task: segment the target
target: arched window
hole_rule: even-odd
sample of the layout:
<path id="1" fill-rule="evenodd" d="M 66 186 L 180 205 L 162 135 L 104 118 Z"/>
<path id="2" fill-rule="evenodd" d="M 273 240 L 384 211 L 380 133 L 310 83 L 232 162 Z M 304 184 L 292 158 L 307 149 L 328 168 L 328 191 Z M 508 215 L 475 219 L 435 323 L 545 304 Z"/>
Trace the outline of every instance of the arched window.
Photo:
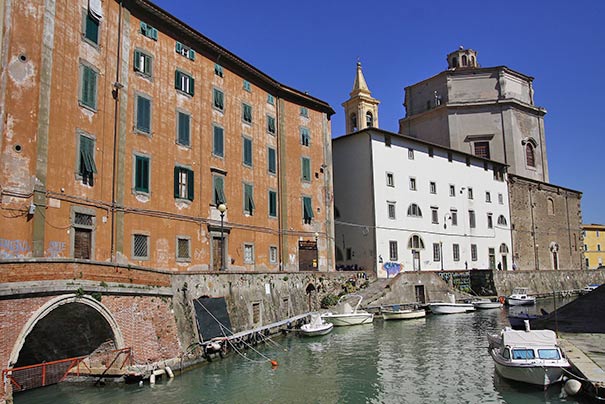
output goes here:
<path id="1" fill-rule="evenodd" d="M 410 237 L 408 244 L 408 249 L 424 249 L 424 243 L 422 239 L 418 235 L 414 235 Z"/>
<path id="2" fill-rule="evenodd" d="M 525 146 L 526 162 L 527 166 L 531 167 L 535 167 L 535 154 L 534 147 L 532 143 L 528 142 Z"/>
<path id="3" fill-rule="evenodd" d="M 471 66 L 475 66 L 475 57 L 473 56 L 470 57 L 471 65 Z"/>
<path id="4" fill-rule="evenodd" d="M 407 214 L 408 216 L 417 217 L 422 217 L 422 213 L 421 210 L 417 204 L 412 204 L 408 207 Z"/>
<path id="5" fill-rule="evenodd" d="M 507 225 L 507 221 L 504 215 L 500 215 L 497 221 L 498 225 L 506 226 Z"/>
<path id="6" fill-rule="evenodd" d="M 453 57 L 452 60 L 452 67 L 458 67 L 458 61 L 457 57 Z"/>
<path id="7" fill-rule="evenodd" d="M 357 117 L 355 113 L 354 113 L 350 115 L 351 126 L 351 130 L 353 131 L 357 131 L 358 128 L 357 123 Z"/>
<path id="8" fill-rule="evenodd" d="M 371 111 L 368 111 L 366 114 L 366 126 L 369 127 L 373 127 L 373 116 Z"/>
<path id="9" fill-rule="evenodd" d="M 462 60 L 462 66 L 467 66 L 467 57 L 466 55 L 462 55 L 461 62 Z"/>
<path id="10" fill-rule="evenodd" d="M 499 250 L 501 254 L 508 254 L 509 250 L 507 245 L 504 243 L 502 243 Z"/>
<path id="11" fill-rule="evenodd" d="M 547 198 L 547 209 L 548 215 L 553 215 L 555 214 L 554 209 L 554 201 L 551 197 Z"/>

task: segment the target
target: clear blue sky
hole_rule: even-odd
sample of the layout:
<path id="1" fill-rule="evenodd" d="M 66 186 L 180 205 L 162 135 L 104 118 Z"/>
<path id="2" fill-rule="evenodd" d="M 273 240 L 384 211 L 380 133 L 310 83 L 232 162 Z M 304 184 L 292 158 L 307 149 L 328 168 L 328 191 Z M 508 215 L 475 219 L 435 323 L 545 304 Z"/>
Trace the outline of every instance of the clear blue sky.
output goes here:
<path id="1" fill-rule="evenodd" d="M 410 1 L 394 0 L 370 1 L 350 0 L 346 1 L 312 0 L 297 2 L 271 0 L 218 2 L 189 0 L 154 0 L 156 4 L 280 82 L 331 103 L 336 113 L 332 118 L 332 133 L 334 137 L 344 133 L 344 121 L 341 103 L 347 99 L 353 84 L 357 57 L 361 60 L 365 76 L 373 96 L 380 100 L 379 121 L 381 128 L 397 132 L 399 118 L 404 116 L 403 100 L 405 87 L 446 69 L 446 54 L 461 45 L 478 51 L 478 61 L 484 67 L 504 65 L 534 78 L 535 103 L 547 109 L 545 120 L 546 140 L 551 182 L 583 192 L 583 223 L 605 223 L 605 163 L 605 78 L 605 0 L 496 1 Z"/>

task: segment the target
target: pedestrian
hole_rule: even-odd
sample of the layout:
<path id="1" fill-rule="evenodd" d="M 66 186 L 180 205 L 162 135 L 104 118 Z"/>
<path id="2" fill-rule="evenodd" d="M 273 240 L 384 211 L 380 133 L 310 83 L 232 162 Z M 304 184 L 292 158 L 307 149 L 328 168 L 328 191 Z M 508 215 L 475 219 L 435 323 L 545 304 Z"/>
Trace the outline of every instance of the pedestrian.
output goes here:
<path id="1" fill-rule="evenodd" d="M 502 269 L 502 265 L 500 261 L 497 266 L 497 268 L 500 272 Z"/>

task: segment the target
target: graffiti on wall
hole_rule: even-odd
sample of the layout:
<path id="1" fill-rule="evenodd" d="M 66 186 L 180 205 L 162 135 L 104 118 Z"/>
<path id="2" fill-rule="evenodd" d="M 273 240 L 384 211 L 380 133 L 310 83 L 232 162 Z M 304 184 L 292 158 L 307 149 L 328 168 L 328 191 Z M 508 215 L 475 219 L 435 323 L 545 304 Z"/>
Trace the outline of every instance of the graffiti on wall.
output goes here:
<path id="1" fill-rule="evenodd" d="M 387 278 L 392 277 L 390 276 L 395 276 L 401 271 L 402 267 L 403 266 L 399 263 L 393 262 L 387 262 L 383 264 L 383 269 L 385 270 L 387 274 Z"/>
<path id="2" fill-rule="evenodd" d="M 27 240 L 20 240 L 0 239 L 0 259 L 6 259 L 27 257 L 31 255 L 31 247 Z"/>
<path id="3" fill-rule="evenodd" d="M 64 242 L 54 241 L 50 241 L 49 244 L 48 248 L 46 252 L 46 255 L 52 258 L 58 258 L 63 256 L 62 254 L 66 247 L 66 243 Z"/>

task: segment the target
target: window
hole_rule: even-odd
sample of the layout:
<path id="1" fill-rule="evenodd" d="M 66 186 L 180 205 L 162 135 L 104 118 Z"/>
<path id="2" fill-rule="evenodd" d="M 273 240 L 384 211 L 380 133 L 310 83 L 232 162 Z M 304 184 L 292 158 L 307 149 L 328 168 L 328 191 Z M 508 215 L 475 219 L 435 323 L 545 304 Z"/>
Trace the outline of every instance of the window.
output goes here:
<path id="1" fill-rule="evenodd" d="M 538 349 L 538 356 L 540 359 L 551 360 L 557 360 L 561 359 L 560 353 L 559 353 L 558 349 Z"/>
<path id="2" fill-rule="evenodd" d="M 410 177 L 409 182 L 409 186 L 410 190 L 416 191 L 417 190 L 416 183 L 416 179 L 412 177 Z"/>
<path id="3" fill-rule="evenodd" d="M 390 187 L 394 187 L 394 174 L 392 173 L 386 173 L 386 185 Z"/>
<path id="4" fill-rule="evenodd" d="M 437 192 L 437 187 L 435 182 L 430 182 L 430 193 L 432 194 L 436 194 Z"/>
<path id="5" fill-rule="evenodd" d="M 408 248 L 411 249 L 424 249 L 424 244 L 422 239 L 418 235 L 414 235 L 410 237 L 408 244 Z"/>
<path id="6" fill-rule="evenodd" d="M 431 207 L 431 214 L 432 222 L 433 224 L 437 224 L 439 223 L 438 218 L 438 208 L 436 207 Z"/>
<path id="7" fill-rule="evenodd" d="M 369 110 L 366 114 L 366 127 L 373 127 L 373 116 L 371 112 Z"/>
<path id="8" fill-rule="evenodd" d="M 434 155 L 434 150 L 432 146 L 429 146 L 428 149 L 428 153 L 429 157 L 433 157 Z"/>
<path id="9" fill-rule="evenodd" d="M 449 187 L 449 193 L 450 197 L 455 197 L 456 195 L 455 190 L 455 186 L 450 184 Z"/>
<path id="10" fill-rule="evenodd" d="M 501 206 L 503 203 L 503 194 L 499 193 L 498 196 L 498 202 Z"/>
<path id="11" fill-rule="evenodd" d="M 253 324 L 257 324 L 261 322 L 261 315 L 260 306 L 260 302 L 254 302 L 256 303 L 252 303 L 252 322 Z"/>
<path id="12" fill-rule="evenodd" d="M 269 94 L 267 96 L 267 103 L 271 105 L 275 105 L 275 99 L 273 95 Z"/>
<path id="13" fill-rule="evenodd" d="M 303 181 L 310 182 L 311 180 L 311 170 L 310 159 L 306 157 L 302 157 L 301 159 L 302 165 L 301 163 L 302 179 Z"/>
<path id="14" fill-rule="evenodd" d="M 384 136 L 385 142 L 385 147 L 389 147 L 390 148 L 392 144 L 392 139 L 390 135 L 385 134 L 385 138 Z"/>
<path id="15" fill-rule="evenodd" d="M 489 142 L 487 141 L 482 141 L 480 142 L 475 142 L 474 145 L 474 155 L 485 159 L 490 159 L 490 155 Z"/>
<path id="16" fill-rule="evenodd" d="M 252 244 L 246 244 L 248 243 L 244 244 L 244 263 L 247 264 L 253 264 L 254 262 L 254 245 Z"/>
<path id="17" fill-rule="evenodd" d="M 457 226 L 458 224 L 457 210 L 455 209 L 451 209 L 450 212 L 451 218 L 451 222 L 452 226 Z"/>
<path id="18" fill-rule="evenodd" d="M 600 237 L 600 232 L 598 229 L 596 232 L 596 236 L 597 238 Z"/>
<path id="19" fill-rule="evenodd" d="M 309 146 L 310 142 L 310 133 L 308 128 L 303 127 L 301 128 L 300 129 L 300 141 L 303 146 Z"/>
<path id="20" fill-rule="evenodd" d="M 95 45 L 99 45 L 99 30 L 100 22 L 96 17 L 92 16 L 90 11 L 86 10 L 84 13 L 83 30 L 83 35 L 86 40 L 91 43 Z"/>
<path id="21" fill-rule="evenodd" d="M 224 94 L 221 90 L 214 88 L 213 91 L 213 105 L 217 110 L 224 111 Z"/>
<path id="22" fill-rule="evenodd" d="M 584 244 L 584 251 L 588 251 L 588 245 L 586 244 Z"/>
<path id="23" fill-rule="evenodd" d="M 471 244 L 471 260 L 473 261 L 477 261 L 477 245 L 475 244 Z"/>
<path id="24" fill-rule="evenodd" d="M 555 214 L 554 209 L 554 201 L 552 198 L 548 197 L 547 200 L 547 209 L 548 215 L 552 215 L 551 216 Z"/>
<path id="25" fill-rule="evenodd" d="M 277 263 L 277 255 L 278 251 L 276 246 L 270 246 L 269 249 L 269 257 L 270 263 Z"/>
<path id="26" fill-rule="evenodd" d="M 96 111 L 97 101 L 97 81 L 98 75 L 97 71 L 90 66 L 82 64 L 80 66 L 80 90 L 79 101 L 80 105 L 88 107 Z"/>
<path id="27" fill-rule="evenodd" d="M 398 260 L 398 246 L 397 241 L 395 241 L 391 240 L 390 242 L 389 240 L 389 260 L 393 262 L 399 261 Z"/>
<path id="28" fill-rule="evenodd" d="M 252 122 L 252 108 L 250 105 L 246 104 L 242 104 L 242 120 L 246 123 L 251 124 Z"/>
<path id="29" fill-rule="evenodd" d="M 137 95 L 136 98 L 135 123 L 135 130 L 141 133 L 151 135 L 151 100 L 146 97 L 141 95 Z"/>
<path id="30" fill-rule="evenodd" d="M 194 173 L 191 169 L 179 166 L 174 166 L 174 197 L 178 199 L 186 199 L 193 202 L 194 196 Z"/>
<path id="31" fill-rule="evenodd" d="M 269 213 L 269 217 L 277 217 L 277 192 L 273 190 L 269 190 L 268 193 L 269 209 L 268 207 Z"/>
<path id="32" fill-rule="evenodd" d="M 133 234 L 133 243 L 132 252 L 133 258 L 138 259 L 149 259 L 149 236 L 142 234 Z"/>
<path id="33" fill-rule="evenodd" d="M 249 184 L 244 184 L 244 213 L 251 216 L 252 215 L 255 208 L 255 206 L 253 198 L 253 185 Z"/>
<path id="34" fill-rule="evenodd" d="M 308 109 L 305 107 L 300 107 L 300 116 L 304 117 L 308 117 Z"/>
<path id="35" fill-rule="evenodd" d="M 222 127 L 214 125 L 213 128 L 213 155 L 220 157 L 224 157 L 224 131 Z"/>
<path id="36" fill-rule="evenodd" d="M 94 214 L 87 214 L 79 212 L 73 212 L 72 220 L 73 234 L 73 257 L 76 259 L 92 259 L 93 245 L 93 235 L 95 227 L 95 218 Z"/>
<path id="37" fill-rule="evenodd" d="M 488 229 L 492 229 L 493 227 L 493 217 L 491 213 L 488 213 L 487 216 L 487 227 Z"/>
<path id="38" fill-rule="evenodd" d="M 145 36 L 156 41 L 157 41 L 158 37 L 158 33 L 157 29 L 146 23 L 141 21 L 140 24 L 140 33 Z"/>
<path id="39" fill-rule="evenodd" d="M 140 73 L 140 74 L 149 78 L 152 77 L 153 70 L 152 65 L 153 67 L 153 58 L 148 54 L 140 50 L 134 50 L 134 61 L 133 65 L 134 67 L 134 71 Z"/>
<path id="40" fill-rule="evenodd" d="M 216 206 L 226 202 L 224 191 L 224 175 L 213 174 L 213 204 Z"/>
<path id="41" fill-rule="evenodd" d="M 311 197 L 308 197 L 304 196 L 303 199 L 303 222 L 306 224 L 310 224 L 314 216 L 313 210 L 312 207 L 312 201 Z"/>
<path id="42" fill-rule="evenodd" d="M 194 80 L 192 76 L 176 69 L 175 74 L 175 88 L 180 91 L 189 95 L 194 96 Z"/>
<path id="43" fill-rule="evenodd" d="M 409 148 L 408 151 L 408 159 L 410 160 L 414 160 L 414 149 Z"/>
<path id="44" fill-rule="evenodd" d="M 396 219 L 396 209 L 395 202 L 387 202 L 388 218 L 391 219 Z"/>
<path id="45" fill-rule="evenodd" d="M 493 169 L 494 176 L 493 174 L 494 180 L 500 181 L 504 181 L 504 174 L 505 172 L 503 168 L 499 168 L 495 167 Z"/>
<path id="46" fill-rule="evenodd" d="M 267 132 L 273 135 L 275 135 L 276 132 L 275 117 L 268 115 L 267 116 Z"/>
<path id="47" fill-rule="evenodd" d="M 190 115 L 186 113 L 178 111 L 177 114 L 177 143 L 184 146 L 190 146 Z"/>
<path id="48" fill-rule="evenodd" d="M 251 92 L 251 86 L 250 82 L 244 79 L 243 82 L 243 89 L 248 92 Z"/>
<path id="49" fill-rule="evenodd" d="M 460 261 L 460 249 L 459 244 L 453 244 L 453 250 L 452 248 L 453 254 L 453 260 L 457 262 Z"/>
<path id="50" fill-rule="evenodd" d="M 421 210 L 417 204 L 412 204 L 408 207 L 407 214 L 408 216 L 417 217 L 422 217 L 422 213 Z"/>
<path id="51" fill-rule="evenodd" d="M 469 210 L 468 212 L 469 216 L 469 224 L 470 228 L 475 228 L 476 226 L 475 213 L 473 210 Z"/>
<path id="52" fill-rule="evenodd" d="M 357 116 L 354 112 L 352 115 L 351 113 L 350 119 L 352 131 L 357 131 L 358 127 L 357 122 Z"/>
<path id="53" fill-rule="evenodd" d="M 526 162 L 527 166 L 530 167 L 535 167 L 535 154 L 534 147 L 531 143 L 527 142 L 525 146 Z"/>
<path id="54" fill-rule="evenodd" d="M 215 62 L 214 69 L 214 73 L 215 75 L 220 77 L 224 77 L 224 74 L 222 66 L 216 63 Z"/>
<path id="55" fill-rule="evenodd" d="M 498 217 L 497 224 L 503 226 L 507 226 L 507 221 L 504 215 L 501 215 Z"/>
<path id="56" fill-rule="evenodd" d="M 250 167 L 252 166 L 252 139 L 245 137 L 243 137 L 243 164 Z"/>
<path id="57" fill-rule="evenodd" d="M 93 174 L 97 173 L 96 165 L 94 160 L 95 142 L 93 138 L 83 135 L 79 135 L 79 150 L 77 168 L 78 166 L 78 174 L 81 178 L 83 184 L 93 186 L 94 182 Z"/>
<path id="58" fill-rule="evenodd" d="M 150 184 L 150 159 L 145 156 L 135 155 L 134 185 L 134 189 L 136 192 L 149 193 L 150 189 L 149 182 Z"/>
<path id="59" fill-rule="evenodd" d="M 500 246 L 499 251 L 502 254 L 508 254 L 509 252 L 508 246 L 504 243 L 503 242 Z"/>
<path id="60" fill-rule="evenodd" d="M 179 54 L 186 57 L 191 60 L 195 60 L 195 51 L 192 49 L 188 47 L 177 41 L 175 44 L 175 52 Z"/>
<path id="61" fill-rule="evenodd" d="M 599 251 L 600 253 L 601 249 L 601 244 L 597 244 L 597 251 Z"/>
<path id="62" fill-rule="evenodd" d="M 487 203 L 491 203 L 491 193 L 487 191 L 485 193 L 485 200 Z"/>
<path id="63" fill-rule="evenodd" d="M 438 243 L 433 243 L 433 261 L 435 262 L 439 262 L 441 259 L 441 255 L 440 244 Z"/>
<path id="64" fill-rule="evenodd" d="M 190 253 L 190 239 L 185 237 L 177 237 L 176 246 L 176 258 L 177 262 L 180 261 L 190 261 L 191 256 Z"/>
<path id="65" fill-rule="evenodd" d="M 513 349 L 512 352 L 512 359 L 523 359 L 525 360 L 530 359 L 534 359 L 535 355 L 533 349 Z"/>
<path id="66" fill-rule="evenodd" d="M 268 147 L 268 172 L 272 174 L 276 174 L 276 150 L 272 147 Z"/>
<path id="67" fill-rule="evenodd" d="M 473 189 L 474 188 L 469 187 L 467 191 L 468 197 L 468 199 L 472 200 L 473 198 L 474 200 Z"/>

